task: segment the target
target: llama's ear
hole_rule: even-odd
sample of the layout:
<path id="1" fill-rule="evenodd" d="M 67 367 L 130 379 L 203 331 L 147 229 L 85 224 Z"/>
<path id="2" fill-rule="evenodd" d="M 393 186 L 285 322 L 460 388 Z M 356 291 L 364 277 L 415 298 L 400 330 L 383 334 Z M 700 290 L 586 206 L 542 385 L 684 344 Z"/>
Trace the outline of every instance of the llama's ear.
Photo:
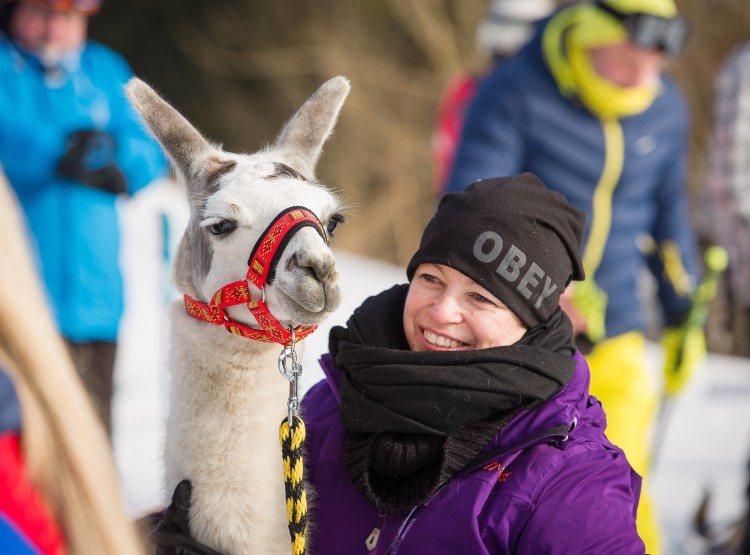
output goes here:
<path id="1" fill-rule="evenodd" d="M 140 114 L 151 133 L 161 145 L 167 156 L 172 160 L 175 170 L 183 176 L 186 182 L 190 183 L 199 169 L 194 164 L 203 160 L 210 154 L 216 151 L 200 133 L 181 114 L 162 98 L 149 86 L 138 78 L 131 78 L 125 87 L 126 94 L 131 103 Z"/>
<path id="2" fill-rule="evenodd" d="M 314 178 L 315 168 L 323 146 L 333 130 L 340 111 L 350 89 L 350 83 L 345 77 L 337 76 L 324 83 L 298 110 L 286 124 L 278 136 L 273 148 L 278 151 L 284 161 L 310 179 Z"/>

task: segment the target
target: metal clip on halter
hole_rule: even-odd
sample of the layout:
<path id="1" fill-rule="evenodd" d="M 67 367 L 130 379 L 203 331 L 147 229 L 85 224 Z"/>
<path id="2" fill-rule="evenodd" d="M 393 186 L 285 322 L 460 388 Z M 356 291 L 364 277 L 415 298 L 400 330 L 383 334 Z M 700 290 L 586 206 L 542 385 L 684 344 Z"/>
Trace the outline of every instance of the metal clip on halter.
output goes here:
<path id="1" fill-rule="evenodd" d="M 278 360 L 278 367 L 280 372 L 290 383 L 288 403 L 288 420 L 290 431 L 294 425 L 294 417 L 298 416 L 299 410 L 298 387 L 298 379 L 302 373 L 302 366 L 298 362 L 295 347 L 296 340 L 294 328 L 290 326 L 291 338 L 290 345 L 285 346 L 280 353 Z M 291 369 L 287 367 L 288 360 L 291 364 Z"/>

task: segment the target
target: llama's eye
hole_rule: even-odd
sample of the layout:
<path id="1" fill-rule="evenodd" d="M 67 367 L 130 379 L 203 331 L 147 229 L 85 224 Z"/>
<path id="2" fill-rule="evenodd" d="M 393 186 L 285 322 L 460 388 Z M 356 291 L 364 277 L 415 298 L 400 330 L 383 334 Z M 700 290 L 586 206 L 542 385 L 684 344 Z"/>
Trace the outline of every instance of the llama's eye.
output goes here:
<path id="1" fill-rule="evenodd" d="M 327 232 L 329 236 L 333 236 L 338 225 L 338 224 L 343 223 L 346 221 L 343 215 L 339 214 L 334 214 L 329 220 L 326 227 Z"/>
<path id="2" fill-rule="evenodd" d="M 223 235 L 235 229 L 236 225 L 234 222 L 227 220 L 221 220 L 221 221 L 211 224 L 208 227 L 210 232 L 214 235 L 218 236 Z"/>

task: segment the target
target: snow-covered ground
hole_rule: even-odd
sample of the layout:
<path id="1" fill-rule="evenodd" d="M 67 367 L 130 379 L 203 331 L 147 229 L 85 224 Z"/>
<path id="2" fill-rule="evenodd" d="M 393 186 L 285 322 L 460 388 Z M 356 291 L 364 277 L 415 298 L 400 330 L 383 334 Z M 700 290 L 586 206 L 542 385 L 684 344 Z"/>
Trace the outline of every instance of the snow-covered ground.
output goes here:
<path id="1" fill-rule="evenodd" d="M 124 320 L 116 370 L 116 379 L 114 444 L 128 510 L 135 516 L 162 504 L 160 455 L 166 410 L 168 326 L 165 310 L 166 302 L 176 296 L 168 284 L 168 269 L 164 260 L 175 248 L 185 222 L 187 208 L 178 188 L 166 183 L 141 192 L 124 207 L 123 264 L 125 269 L 127 310 Z M 691 520 L 704 490 L 713 492 L 709 516 L 712 523 L 720 527 L 736 519 L 744 508 L 743 493 L 746 481 L 746 462 L 750 454 L 750 360 L 710 354 L 701 373 L 672 404 L 664 419 L 664 430 L 652 482 L 652 493 L 661 516 L 667 542 L 666 555 L 699 554 L 704 547 L 691 532 Z M 343 324 L 353 309 L 368 296 L 406 279 L 402 268 L 347 252 L 336 251 L 343 286 L 344 300 L 340 309 L 315 333 L 304 341 L 302 389 L 306 390 L 323 377 L 315 361 L 327 348 L 327 332 L 332 325 Z M 654 368 L 659 368 L 660 352 L 656 346 L 650 347 Z"/>

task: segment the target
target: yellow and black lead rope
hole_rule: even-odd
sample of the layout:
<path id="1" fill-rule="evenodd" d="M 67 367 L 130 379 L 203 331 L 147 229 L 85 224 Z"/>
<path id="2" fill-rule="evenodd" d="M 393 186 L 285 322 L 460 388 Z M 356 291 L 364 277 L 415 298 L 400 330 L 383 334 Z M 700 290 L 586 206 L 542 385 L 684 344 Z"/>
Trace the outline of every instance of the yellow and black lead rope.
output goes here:
<path id="1" fill-rule="evenodd" d="M 289 419 L 285 418 L 282 422 L 280 429 L 280 440 L 282 451 L 284 474 L 285 491 L 287 506 L 287 518 L 291 539 L 292 555 L 306 555 L 307 509 L 307 503 L 303 477 L 303 447 L 306 433 L 303 421 L 298 416 L 293 416 L 293 426 L 290 434 Z"/>

